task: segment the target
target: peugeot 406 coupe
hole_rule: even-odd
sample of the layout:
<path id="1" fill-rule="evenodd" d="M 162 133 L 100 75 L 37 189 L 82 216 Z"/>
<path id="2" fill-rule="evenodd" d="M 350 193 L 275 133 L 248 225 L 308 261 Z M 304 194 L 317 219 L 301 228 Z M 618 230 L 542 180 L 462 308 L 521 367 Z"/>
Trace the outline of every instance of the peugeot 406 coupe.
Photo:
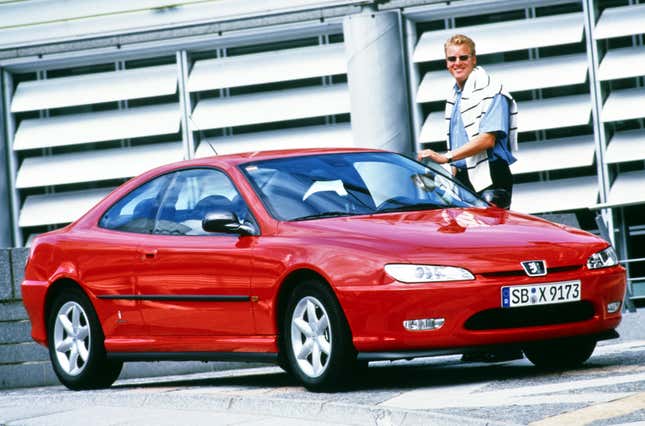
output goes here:
<path id="1" fill-rule="evenodd" d="M 35 341 L 48 347 L 54 370 L 61 382 L 70 389 L 109 387 L 116 379 L 124 361 L 161 360 L 228 360 L 276 362 L 312 391 L 336 387 L 370 361 L 400 359 L 438 355 L 517 351 L 539 367 L 569 368 L 587 361 L 599 340 L 616 337 L 625 289 L 625 273 L 609 243 L 589 233 L 497 207 L 468 191 L 439 168 L 424 165 L 396 153 L 362 149 L 321 149 L 245 153 L 184 161 L 151 170 L 121 185 L 73 224 L 34 238 L 21 289 Z"/>

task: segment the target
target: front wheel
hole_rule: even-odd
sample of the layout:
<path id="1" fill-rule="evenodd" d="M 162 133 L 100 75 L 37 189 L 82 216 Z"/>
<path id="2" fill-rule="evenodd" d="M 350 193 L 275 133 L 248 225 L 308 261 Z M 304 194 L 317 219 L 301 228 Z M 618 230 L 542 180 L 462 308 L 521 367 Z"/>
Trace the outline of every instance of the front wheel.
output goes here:
<path id="1" fill-rule="evenodd" d="M 122 367 L 122 362 L 111 361 L 107 360 L 103 342 L 104 338 L 100 324 L 91 304 L 83 292 L 75 288 L 69 288 L 60 293 L 54 300 L 48 320 L 48 346 L 51 360 L 55 373 L 63 385 L 73 390 L 94 389 L 108 387 L 117 379 Z"/>
<path id="2" fill-rule="evenodd" d="M 340 306 L 331 292 L 321 283 L 311 281 L 298 286 L 291 296 L 283 323 L 282 333 L 284 337 L 286 357 L 290 371 L 309 389 L 315 391 L 328 390 L 344 384 L 349 376 L 354 355 L 349 329 Z"/>
<path id="3" fill-rule="evenodd" d="M 537 342 L 524 348 L 524 352 L 527 358 L 537 367 L 553 369 L 563 369 L 576 367 L 582 364 L 589 359 L 593 352 L 597 342 L 588 338 L 568 338 L 554 341 L 544 342 Z"/>

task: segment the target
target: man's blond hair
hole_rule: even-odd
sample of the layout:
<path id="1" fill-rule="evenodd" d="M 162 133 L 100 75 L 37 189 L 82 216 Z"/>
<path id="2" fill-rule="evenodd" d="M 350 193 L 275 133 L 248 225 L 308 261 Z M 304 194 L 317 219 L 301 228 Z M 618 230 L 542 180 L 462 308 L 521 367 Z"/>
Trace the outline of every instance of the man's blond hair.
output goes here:
<path id="1" fill-rule="evenodd" d="M 470 55 L 476 55 L 475 47 L 475 43 L 472 39 L 465 35 L 460 34 L 456 34 L 446 41 L 444 45 L 444 51 L 447 51 L 448 46 L 453 45 L 459 46 L 464 44 L 468 46 L 470 50 Z"/>

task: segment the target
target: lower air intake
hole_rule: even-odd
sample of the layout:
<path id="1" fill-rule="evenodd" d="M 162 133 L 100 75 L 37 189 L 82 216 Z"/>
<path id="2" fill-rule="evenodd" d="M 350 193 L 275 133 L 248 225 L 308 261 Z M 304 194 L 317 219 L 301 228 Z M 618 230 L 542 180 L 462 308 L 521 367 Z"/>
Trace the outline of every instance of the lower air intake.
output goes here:
<path id="1" fill-rule="evenodd" d="M 465 324 L 465 328 L 469 330 L 489 330 L 551 325 L 576 322 L 591 319 L 595 313 L 592 303 L 585 301 L 578 302 L 513 308 L 499 308 L 486 310 L 478 313 L 469 318 Z"/>

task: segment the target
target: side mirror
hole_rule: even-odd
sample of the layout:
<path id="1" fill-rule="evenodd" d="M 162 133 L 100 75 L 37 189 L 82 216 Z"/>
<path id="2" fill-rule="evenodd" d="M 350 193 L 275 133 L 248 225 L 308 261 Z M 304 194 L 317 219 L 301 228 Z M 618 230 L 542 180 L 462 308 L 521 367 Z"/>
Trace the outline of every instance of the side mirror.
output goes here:
<path id="1" fill-rule="evenodd" d="M 508 191 L 504 189 L 491 189 L 485 190 L 482 194 L 482 198 L 488 203 L 503 209 L 510 209 L 511 199 L 510 195 Z"/>
<path id="2" fill-rule="evenodd" d="M 206 232 L 235 234 L 246 235 L 257 235 L 256 229 L 253 226 L 239 222 L 237 215 L 234 212 L 221 210 L 222 211 L 214 211 L 207 213 L 202 222 L 202 227 Z"/>

